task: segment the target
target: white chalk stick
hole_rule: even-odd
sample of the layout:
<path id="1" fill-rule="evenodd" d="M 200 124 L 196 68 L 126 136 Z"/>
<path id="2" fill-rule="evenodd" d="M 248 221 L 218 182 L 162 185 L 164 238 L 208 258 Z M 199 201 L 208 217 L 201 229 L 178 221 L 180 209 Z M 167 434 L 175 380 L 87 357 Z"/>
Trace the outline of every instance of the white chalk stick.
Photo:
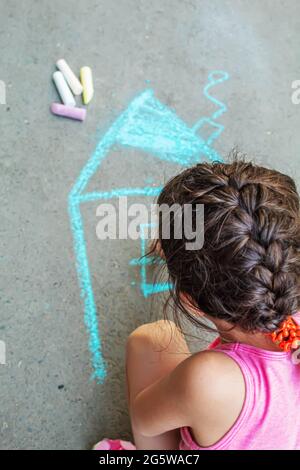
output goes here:
<path id="1" fill-rule="evenodd" d="M 61 71 L 68 84 L 74 95 L 78 95 L 82 94 L 83 90 L 83 88 L 79 80 L 69 66 L 64 59 L 59 59 L 56 63 L 57 68 Z"/>
<path id="2" fill-rule="evenodd" d="M 76 103 L 74 97 L 71 92 L 66 81 L 65 80 L 63 75 L 60 71 L 56 71 L 53 75 L 53 79 L 57 89 L 62 101 L 65 105 L 72 106 L 76 106 Z"/>
<path id="3" fill-rule="evenodd" d="M 91 68 L 87 66 L 85 66 L 80 69 L 80 76 L 81 82 L 83 86 L 83 102 L 85 105 L 89 103 L 92 99 L 94 94 L 94 90 L 92 74 Z"/>

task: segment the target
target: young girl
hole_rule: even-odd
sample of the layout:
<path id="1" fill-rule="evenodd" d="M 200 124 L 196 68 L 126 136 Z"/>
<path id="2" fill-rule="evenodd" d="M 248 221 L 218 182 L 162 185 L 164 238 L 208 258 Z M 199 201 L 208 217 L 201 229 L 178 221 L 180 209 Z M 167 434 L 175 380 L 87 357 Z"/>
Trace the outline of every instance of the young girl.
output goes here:
<path id="1" fill-rule="evenodd" d="M 128 401 L 135 446 L 139 449 L 248 449 L 300 449 L 300 327 L 297 313 L 299 308 L 300 250 L 299 198 L 294 181 L 286 175 L 246 162 L 237 161 L 231 164 L 203 163 L 184 171 L 167 183 L 159 197 L 158 204 L 204 204 L 204 246 L 198 250 L 186 250 L 186 240 L 173 238 L 165 239 L 160 235 L 155 247 L 166 261 L 172 287 L 171 295 L 175 309 L 175 323 L 165 320 L 139 326 L 128 338 L 126 353 L 126 368 Z M 218 333 L 218 338 L 207 350 L 191 354 L 180 329 L 180 316 L 186 317 L 199 327 L 203 327 L 203 317 L 211 321 Z M 111 449 L 134 448 L 133 444 L 123 441 L 104 439 L 94 448 Z M 171 229 L 175 222 L 175 215 L 171 220 Z"/>

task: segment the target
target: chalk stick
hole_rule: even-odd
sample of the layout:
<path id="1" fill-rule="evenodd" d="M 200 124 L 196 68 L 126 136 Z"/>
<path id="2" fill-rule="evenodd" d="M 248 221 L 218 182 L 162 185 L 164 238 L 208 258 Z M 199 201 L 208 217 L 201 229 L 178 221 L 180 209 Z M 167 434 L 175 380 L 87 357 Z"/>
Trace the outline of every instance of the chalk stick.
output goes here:
<path id="1" fill-rule="evenodd" d="M 86 66 L 85 66 L 80 69 L 80 77 L 83 88 L 83 102 L 85 105 L 89 103 L 92 99 L 94 94 L 94 90 L 92 72 L 90 67 Z"/>
<path id="2" fill-rule="evenodd" d="M 60 71 L 56 71 L 53 75 L 53 79 L 59 94 L 63 103 L 68 106 L 76 106 L 76 103 L 71 91 L 63 75 Z"/>
<path id="3" fill-rule="evenodd" d="M 56 115 L 68 118 L 75 120 L 84 121 L 86 117 L 86 109 L 71 106 L 67 106 L 59 103 L 52 103 L 50 108 L 52 113 Z"/>
<path id="4" fill-rule="evenodd" d="M 74 95 L 79 95 L 83 92 L 83 88 L 81 83 L 64 59 L 59 59 L 56 63 L 57 68 L 61 71 L 65 78 Z"/>

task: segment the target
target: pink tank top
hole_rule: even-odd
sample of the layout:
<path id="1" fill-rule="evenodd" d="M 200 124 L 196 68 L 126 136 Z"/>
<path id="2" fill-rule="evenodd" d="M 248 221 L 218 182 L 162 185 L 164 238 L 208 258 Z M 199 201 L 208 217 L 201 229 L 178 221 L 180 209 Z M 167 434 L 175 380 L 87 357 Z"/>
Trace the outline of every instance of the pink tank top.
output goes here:
<path id="1" fill-rule="evenodd" d="M 293 361 L 290 352 L 276 352 L 260 349 L 253 346 L 237 343 L 221 344 L 218 339 L 208 348 L 223 352 L 237 362 L 243 374 L 246 388 L 246 394 L 242 410 L 237 420 L 229 431 L 215 444 L 205 448 L 198 445 L 193 438 L 190 428 L 186 427 L 180 428 L 181 439 L 179 447 L 180 450 L 283 450 L 300 450 L 300 359 Z M 299 348 L 296 355 L 300 358 Z"/>

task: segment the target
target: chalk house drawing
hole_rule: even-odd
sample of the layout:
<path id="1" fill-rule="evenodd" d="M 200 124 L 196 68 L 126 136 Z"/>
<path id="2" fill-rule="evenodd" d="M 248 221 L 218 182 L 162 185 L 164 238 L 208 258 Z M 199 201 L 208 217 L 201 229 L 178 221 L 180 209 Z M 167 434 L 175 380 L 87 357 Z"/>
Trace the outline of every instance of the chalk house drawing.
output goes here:
<path id="1" fill-rule="evenodd" d="M 99 383 L 103 383 L 107 374 L 107 368 L 102 353 L 102 345 L 99 324 L 90 271 L 81 209 L 81 205 L 93 201 L 107 200 L 124 196 L 148 196 L 152 198 L 158 196 L 162 188 L 150 186 L 136 187 L 123 187 L 104 192 L 98 191 L 86 192 L 86 188 L 91 178 L 99 168 L 113 146 L 118 145 L 142 150 L 161 160 L 175 163 L 185 167 L 195 164 L 203 158 L 211 160 L 222 160 L 212 146 L 214 140 L 218 138 L 225 127 L 215 120 L 228 110 L 226 106 L 210 94 L 210 89 L 216 85 L 228 80 L 229 76 L 225 71 L 215 71 L 209 74 L 207 83 L 202 92 L 218 109 L 211 116 L 202 118 L 191 127 L 181 120 L 174 111 L 162 103 L 156 98 L 153 90 L 147 89 L 136 97 L 110 127 L 100 140 L 80 174 L 69 194 L 68 201 L 68 207 L 73 238 L 77 272 L 84 306 L 84 320 L 88 335 L 89 347 L 93 372 L 92 379 Z M 130 264 L 140 266 L 141 272 L 141 289 L 144 297 L 167 289 L 166 285 L 155 286 L 146 282 L 146 264 L 152 262 L 135 259 Z M 212 126 L 213 130 L 207 139 L 203 139 L 200 134 L 204 124 Z M 145 252 L 145 241 L 142 236 L 141 243 L 141 253 Z"/>

